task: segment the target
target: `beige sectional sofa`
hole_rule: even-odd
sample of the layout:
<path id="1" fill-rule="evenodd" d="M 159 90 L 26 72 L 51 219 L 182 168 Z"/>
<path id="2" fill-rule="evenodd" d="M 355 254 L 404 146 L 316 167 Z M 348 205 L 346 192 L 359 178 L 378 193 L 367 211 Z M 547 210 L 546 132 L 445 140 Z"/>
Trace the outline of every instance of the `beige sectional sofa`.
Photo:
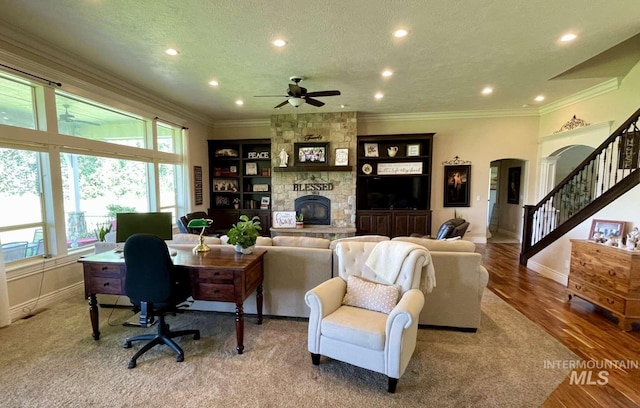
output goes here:
<path id="1" fill-rule="evenodd" d="M 436 277 L 436 286 L 431 293 L 425 294 L 425 303 L 419 318 L 419 325 L 426 325 L 451 327 L 474 332 L 480 326 L 481 310 L 480 306 L 483 293 L 489 279 L 488 271 L 481 265 L 481 255 L 475 252 L 475 244 L 469 241 L 461 240 L 452 241 L 405 237 L 397 237 L 392 239 L 410 242 L 424 246 L 430 253 Z"/>
<path id="2" fill-rule="evenodd" d="M 267 249 L 264 260 L 265 264 L 263 289 L 264 297 L 263 311 L 265 315 L 307 318 L 310 312 L 304 301 L 305 293 L 319 284 L 338 275 L 334 249 L 337 243 L 349 240 L 375 242 L 390 240 L 388 236 L 370 235 L 345 238 L 332 241 L 322 238 L 279 236 L 272 238 L 259 236 L 256 246 Z M 420 315 L 419 324 L 474 330 L 479 326 L 481 312 L 480 307 L 481 298 L 488 281 L 488 274 L 485 268 L 480 265 L 481 255 L 474 252 L 475 244 L 466 240 L 448 241 L 407 237 L 398 237 L 393 240 L 404 240 L 424 246 L 430 253 L 436 276 L 436 286 L 431 293 L 425 294 L 425 305 Z M 189 234 L 174 234 L 173 240 L 166 242 L 170 248 L 190 249 L 198 243 L 198 236 Z M 195 309 L 228 312 L 235 313 L 235 305 L 231 303 L 194 301 L 191 307 Z M 257 314 L 255 295 L 251 294 L 244 304 L 244 312 L 248 314 Z M 206 237 L 205 242 L 209 246 L 226 244 L 226 236 L 221 238 Z"/>

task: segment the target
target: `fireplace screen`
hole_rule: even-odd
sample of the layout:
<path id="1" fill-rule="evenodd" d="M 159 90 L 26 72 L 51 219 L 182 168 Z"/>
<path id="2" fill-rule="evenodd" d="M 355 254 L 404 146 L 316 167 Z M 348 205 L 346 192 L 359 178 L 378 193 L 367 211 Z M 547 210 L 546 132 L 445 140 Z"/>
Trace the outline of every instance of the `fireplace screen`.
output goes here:
<path id="1" fill-rule="evenodd" d="M 331 225 L 331 200 L 325 197 L 317 195 L 308 195 L 297 198 L 295 201 L 295 212 L 304 216 L 304 223 L 310 225 Z"/>

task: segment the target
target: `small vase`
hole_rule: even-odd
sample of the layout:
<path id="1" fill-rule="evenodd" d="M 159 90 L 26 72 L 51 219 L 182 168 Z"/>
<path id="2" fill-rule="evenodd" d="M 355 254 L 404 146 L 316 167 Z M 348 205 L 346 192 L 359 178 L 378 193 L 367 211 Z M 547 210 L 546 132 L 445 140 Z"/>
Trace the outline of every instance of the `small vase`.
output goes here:
<path id="1" fill-rule="evenodd" d="M 303 228 L 304 228 L 304 223 L 302 222 L 296 222 L 296 228 L 300 229 Z"/>
<path id="2" fill-rule="evenodd" d="M 254 246 L 246 247 L 248 248 L 243 248 L 238 244 L 237 243 L 234 247 L 235 251 L 239 253 L 246 254 L 250 254 L 253 252 Z"/>

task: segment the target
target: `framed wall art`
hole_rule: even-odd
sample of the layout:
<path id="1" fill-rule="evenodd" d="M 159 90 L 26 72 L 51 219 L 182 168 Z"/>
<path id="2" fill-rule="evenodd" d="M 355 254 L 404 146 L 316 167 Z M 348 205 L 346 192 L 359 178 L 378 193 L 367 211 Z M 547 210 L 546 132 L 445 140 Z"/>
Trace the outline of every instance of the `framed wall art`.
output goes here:
<path id="1" fill-rule="evenodd" d="M 296 165 L 328 164 L 328 143 L 306 142 L 308 143 L 294 143 L 294 159 Z"/>
<path id="2" fill-rule="evenodd" d="M 518 204 L 519 202 L 520 191 L 521 173 L 521 167 L 510 167 L 508 170 L 508 182 L 507 199 L 507 203 L 512 204 Z"/>
<path id="3" fill-rule="evenodd" d="M 446 165 L 444 168 L 444 194 L 443 207 L 470 207 L 470 175 L 471 165 Z"/>
<path id="4" fill-rule="evenodd" d="M 231 179 L 220 179 L 214 181 L 214 191 L 219 192 L 237 192 L 238 190 L 238 184 L 237 180 Z"/>
<path id="5" fill-rule="evenodd" d="M 364 143 L 364 156 L 367 157 L 379 157 L 378 143 Z"/>
<path id="6" fill-rule="evenodd" d="M 347 166 L 348 164 L 348 159 L 349 149 L 347 148 L 339 148 L 335 149 L 335 166 Z"/>
<path id="7" fill-rule="evenodd" d="M 272 216 L 272 224 L 273 228 L 295 228 L 296 224 L 296 211 L 273 211 Z"/>

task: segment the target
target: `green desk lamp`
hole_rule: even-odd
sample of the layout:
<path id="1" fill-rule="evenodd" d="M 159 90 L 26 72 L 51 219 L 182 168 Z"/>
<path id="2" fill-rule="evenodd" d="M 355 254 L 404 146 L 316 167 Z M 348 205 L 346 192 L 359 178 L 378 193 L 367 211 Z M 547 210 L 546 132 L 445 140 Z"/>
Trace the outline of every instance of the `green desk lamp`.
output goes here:
<path id="1" fill-rule="evenodd" d="M 204 239 L 203 235 L 205 230 L 208 226 L 212 224 L 213 220 L 209 219 L 199 218 L 201 219 L 193 219 L 188 222 L 187 228 L 203 228 L 199 236 L 199 244 L 191 250 L 195 253 L 206 252 L 210 250 L 208 246 L 204 244 Z"/>

